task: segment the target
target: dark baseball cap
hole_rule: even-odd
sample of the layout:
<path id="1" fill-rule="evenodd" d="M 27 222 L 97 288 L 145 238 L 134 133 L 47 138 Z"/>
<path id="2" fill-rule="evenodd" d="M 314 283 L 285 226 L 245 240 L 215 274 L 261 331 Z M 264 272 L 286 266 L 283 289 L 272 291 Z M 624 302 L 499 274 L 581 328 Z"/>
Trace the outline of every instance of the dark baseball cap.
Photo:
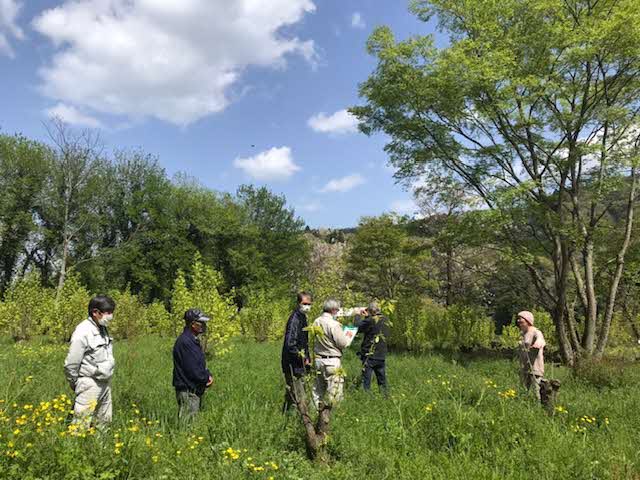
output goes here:
<path id="1" fill-rule="evenodd" d="M 205 315 L 201 310 L 197 309 L 190 309 L 185 312 L 184 317 L 185 322 L 189 323 L 194 322 L 207 322 L 211 319 Z"/>

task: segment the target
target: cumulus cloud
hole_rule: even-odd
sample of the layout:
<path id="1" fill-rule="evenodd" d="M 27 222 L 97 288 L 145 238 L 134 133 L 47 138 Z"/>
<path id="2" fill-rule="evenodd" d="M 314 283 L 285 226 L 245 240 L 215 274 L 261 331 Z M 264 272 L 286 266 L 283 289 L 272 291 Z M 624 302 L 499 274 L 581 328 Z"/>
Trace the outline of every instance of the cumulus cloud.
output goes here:
<path id="1" fill-rule="evenodd" d="M 234 166 L 242 170 L 253 179 L 261 181 L 276 180 L 283 180 L 290 177 L 302 168 L 294 162 L 290 147 L 284 146 L 282 147 L 275 147 L 257 154 L 257 155 L 245 158 L 238 158 L 234 160 Z"/>
<path id="2" fill-rule="evenodd" d="M 12 58 L 14 57 L 14 52 L 9 41 L 12 39 L 22 40 L 24 38 L 24 34 L 22 30 L 17 24 L 17 18 L 23 3 L 16 0 L 0 0 L 0 54 L 7 55 Z"/>
<path id="3" fill-rule="evenodd" d="M 363 29 L 367 26 L 366 25 L 362 16 L 360 12 L 354 12 L 351 19 L 351 26 L 354 28 Z"/>
<path id="4" fill-rule="evenodd" d="M 365 183 L 366 181 L 362 175 L 358 174 L 353 174 L 344 177 L 330 180 L 320 191 L 321 193 L 342 192 L 346 192 L 351 190 Z"/>
<path id="5" fill-rule="evenodd" d="M 208 115 L 221 111 L 227 106 L 243 71 L 249 66 L 285 68 L 288 55 L 297 54 L 312 62 L 316 54 L 314 42 L 285 34 L 283 30 L 302 21 L 305 15 L 315 11 L 313 0 L 272 0 L 265 2 L 250 0 L 65 0 L 58 6 L 46 10 L 33 20 L 33 28 L 52 42 L 55 48 L 54 57 L 40 70 L 42 93 L 56 100 L 92 111 L 136 118 L 153 117 L 179 125 L 186 125 Z"/>
<path id="6" fill-rule="evenodd" d="M 315 131 L 321 133 L 340 134 L 344 134 L 357 132 L 358 128 L 358 120 L 345 109 L 338 111 L 331 115 L 327 115 L 323 112 L 312 116 L 308 121 L 308 125 Z"/>
<path id="7" fill-rule="evenodd" d="M 81 112 L 75 107 L 61 103 L 59 103 L 55 106 L 44 111 L 49 118 L 57 118 L 68 124 L 78 126 L 94 128 L 99 128 L 102 126 L 101 122 L 97 119 Z"/>

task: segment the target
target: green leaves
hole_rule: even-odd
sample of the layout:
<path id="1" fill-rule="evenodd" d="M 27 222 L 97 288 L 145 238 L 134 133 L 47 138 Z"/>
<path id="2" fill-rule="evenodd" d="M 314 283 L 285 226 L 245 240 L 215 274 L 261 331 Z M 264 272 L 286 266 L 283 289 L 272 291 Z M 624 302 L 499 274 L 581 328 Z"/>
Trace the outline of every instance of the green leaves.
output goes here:
<path id="1" fill-rule="evenodd" d="M 171 313 L 178 332 L 184 324 L 183 315 L 188 309 L 197 308 L 201 310 L 210 317 L 207 332 L 207 343 L 211 342 L 216 355 L 220 356 L 229 352 L 231 339 L 240 333 L 240 326 L 237 316 L 237 309 L 234 304 L 232 294 L 221 293 L 223 282 L 222 275 L 211 267 L 204 264 L 199 255 L 196 255 L 192 268 L 192 272 L 189 279 L 180 271 L 175 281 L 171 304 Z"/>

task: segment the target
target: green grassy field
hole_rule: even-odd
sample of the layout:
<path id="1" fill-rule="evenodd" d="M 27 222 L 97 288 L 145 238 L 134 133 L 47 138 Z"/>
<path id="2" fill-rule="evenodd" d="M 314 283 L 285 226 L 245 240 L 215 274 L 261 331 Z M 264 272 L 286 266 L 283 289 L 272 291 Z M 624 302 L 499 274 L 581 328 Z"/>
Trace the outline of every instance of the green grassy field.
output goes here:
<path id="1" fill-rule="evenodd" d="M 229 356 L 209 362 L 216 381 L 206 397 L 206 409 L 188 430 L 177 426 L 175 396 L 171 386 L 171 340 L 148 339 L 116 345 L 117 371 L 114 380 L 114 423 L 110 432 L 72 432 L 66 422 L 70 402 L 61 394 L 71 395 L 61 372 L 66 347 L 0 344 L 0 479 L 166 478 L 265 479 L 430 479 L 608 478 L 625 479 L 640 478 L 640 373 L 636 366 L 625 373 L 624 386 L 599 388 L 573 378 L 566 369 L 548 367 L 548 375 L 563 380 L 558 410 L 551 418 L 517 388 L 517 366 L 509 360 L 456 361 L 439 356 L 390 355 L 387 364 L 392 391 L 389 398 L 348 388 L 345 400 L 335 411 L 330 441 L 331 465 L 317 466 L 306 459 L 301 427 L 297 415 L 281 416 L 283 385 L 279 370 L 279 345 L 239 343 Z M 350 351 L 346 361 L 350 386 L 360 370 L 358 360 Z"/>

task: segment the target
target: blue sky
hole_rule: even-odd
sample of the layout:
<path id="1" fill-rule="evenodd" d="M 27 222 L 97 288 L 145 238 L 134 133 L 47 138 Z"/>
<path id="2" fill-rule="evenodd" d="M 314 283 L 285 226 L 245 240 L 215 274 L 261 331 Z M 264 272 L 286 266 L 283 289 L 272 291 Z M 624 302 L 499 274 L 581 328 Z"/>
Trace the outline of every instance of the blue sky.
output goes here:
<path id="1" fill-rule="evenodd" d="M 360 102 L 356 91 L 375 67 L 375 60 L 366 54 L 365 43 L 374 27 L 388 24 L 399 37 L 433 33 L 434 25 L 422 23 L 408 12 L 408 1 L 401 0 L 83 0 L 1 0 L 0 5 L 0 126 L 4 133 L 20 132 L 32 138 L 45 139 L 43 122 L 54 114 L 77 126 L 99 128 L 108 148 L 140 148 L 157 156 L 168 173 L 184 172 L 212 189 L 233 192 L 243 182 L 267 186 L 275 192 L 285 194 L 289 202 L 310 226 L 346 227 L 356 225 L 360 217 L 393 210 L 410 214 L 413 208 L 410 194 L 394 183 L 384 150 L 384 136 L 368 137 L 354 131 L 354 121 L 342 110 Z"/>

